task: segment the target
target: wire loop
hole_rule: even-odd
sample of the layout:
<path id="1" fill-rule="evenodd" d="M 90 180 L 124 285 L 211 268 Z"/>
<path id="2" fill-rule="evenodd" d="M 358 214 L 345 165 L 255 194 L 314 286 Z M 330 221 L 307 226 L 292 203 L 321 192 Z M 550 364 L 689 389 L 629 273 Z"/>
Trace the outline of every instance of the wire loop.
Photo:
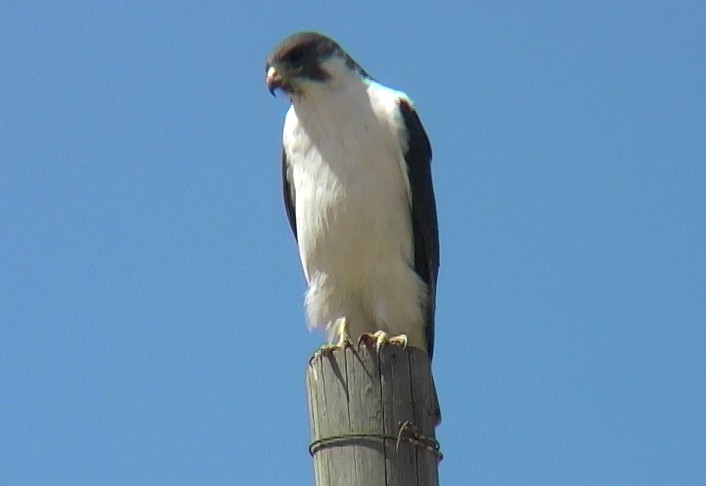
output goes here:
<path id="1" fill-rule="evenodd" d="M 339 445 L 351 441 L 364 441 L 368 440 L 385 442 L 385 440 L 394 441 L 396 445 L 396 451 L 399 451 L 399 447 L 402 442 L 408 443 L 414 446 L 425 450 L 435 455 L 438 461 L 443 460 L 443 455 L 440 450 L 440 443 L 433 437 L 427 436 L 419 432 L 419 428 L 410 421 L 398 422 L 398 432 L 396 436 L 390 436 L 377 434 L 363 433 L 352 433 L 333 436 L 316 440 L 311 443 L 309 447 L 309 452 L 312 457 L 320 450 L 327 447 Z"/>

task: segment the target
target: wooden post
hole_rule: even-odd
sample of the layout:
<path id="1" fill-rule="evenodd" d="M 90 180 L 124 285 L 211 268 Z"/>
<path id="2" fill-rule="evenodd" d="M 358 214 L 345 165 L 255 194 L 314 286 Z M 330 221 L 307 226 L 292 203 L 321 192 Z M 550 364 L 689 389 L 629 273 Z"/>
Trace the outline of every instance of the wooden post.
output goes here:
<path id="1" fill-rule="evenodd" d="M 378 356 L 374 348 L 363 347 L 335 351 L 330 355 L 316 359 L 308 368 L 307 379 L 312 441 L 309 451 L 314 459 L 316 486 L 410 486 L 438 486 L 438 463 L 442 457 L 435 439 L 435 407 L 429 360 L 425 352 L 415 348 L 402 349 L 396 346 L 384 346 Z"/>

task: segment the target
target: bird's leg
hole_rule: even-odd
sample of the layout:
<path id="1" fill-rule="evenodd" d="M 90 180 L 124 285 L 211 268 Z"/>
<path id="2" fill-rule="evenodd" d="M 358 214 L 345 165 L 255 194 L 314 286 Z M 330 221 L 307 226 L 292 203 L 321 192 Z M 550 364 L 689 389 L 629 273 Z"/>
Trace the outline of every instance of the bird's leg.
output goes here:
<path id="1" fill-rule="evenodd" d="M 345 317 L 337 319 L 338 331 L 339 339 L 337 343 L 327 343 L 321 346 L 319 350 L 316 351 L 310 360 L 310 364 L 322 356 L 330 354 L 335 350 L 344 349 L 352 345 L 347 328 L 347 321 Z"/>
<path id="2" fill-rule="evenodd" d="M 369 346 L 375 345 L 376 350 L 379 354 L 381 348 L 387 344 L 401 346 L 403 349 L 407 347 L 408 339 L 406 335 L 402 334 L 395 336 L 391 336 L 387 333 L 381 330 L 373 333 L 363 333 L 358 340 L 358 347 L 362 344 Z"/>

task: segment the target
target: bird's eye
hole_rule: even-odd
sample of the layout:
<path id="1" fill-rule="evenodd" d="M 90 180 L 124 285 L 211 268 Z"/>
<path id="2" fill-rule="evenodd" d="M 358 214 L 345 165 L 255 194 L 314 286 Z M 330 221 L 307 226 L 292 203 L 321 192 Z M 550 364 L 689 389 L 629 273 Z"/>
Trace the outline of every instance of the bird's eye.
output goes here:
<path id="1" fill-rule="evenodd" d="M 296 50 L 292 52 L 286 57 L 289 63 L 294 66 L 300 66 L 303 60 L 304 54 L 305 53 L 301 50 Z"/>

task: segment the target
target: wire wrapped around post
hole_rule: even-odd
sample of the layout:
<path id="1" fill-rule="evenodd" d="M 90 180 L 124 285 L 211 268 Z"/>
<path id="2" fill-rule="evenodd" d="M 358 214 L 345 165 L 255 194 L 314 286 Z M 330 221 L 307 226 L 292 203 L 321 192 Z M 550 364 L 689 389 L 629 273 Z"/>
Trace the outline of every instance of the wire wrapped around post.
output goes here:
<path id="1" fill-rule="evenodd" d="M 435 437 L 435 400 L 432 389 L 431 371 L 427 353 L 415 348 L 404 349 L 394 346 L 385 346 L 378 355 L 374 348 L 348 348 L 314 360 L 307 369 L 307 382 L 312 440 L 309 451 L 313 458 L 317 486 L 371 485 L 402 486 L 411 485 L 438 486 L 438 465 L 443 457 Z"/>

